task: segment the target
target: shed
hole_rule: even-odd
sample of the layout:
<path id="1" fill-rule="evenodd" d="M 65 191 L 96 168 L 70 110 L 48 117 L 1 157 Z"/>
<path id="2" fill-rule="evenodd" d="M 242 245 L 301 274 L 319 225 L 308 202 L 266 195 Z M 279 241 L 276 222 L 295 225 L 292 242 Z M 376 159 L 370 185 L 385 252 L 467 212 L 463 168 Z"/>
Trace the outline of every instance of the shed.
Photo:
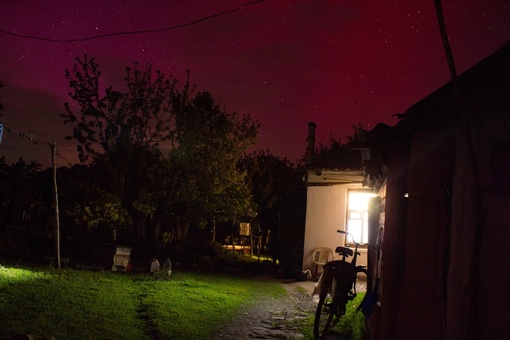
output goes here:
<path id="1" fill-rule="evenodd" d="M 372 272 L 380 277 L 379 304 L 370 318 L 371 339 L 497 339 L 510 338 L 510 324 L 500 321 L 510 319 L 510 311 L 506 306 L 510 293 L 501 283 L 510 281 L 506 252 L 510 219 L 510 179 L 510 44 L 506 45 L 458 77 L 458 88 L 462 101 L 456 102 L 451 82 L 447 84 L 414 105 L 401 115 L 399 123 L 392 127 L 381 124 L 370 131 L 363 131 L 365 184 L 375 189 L 380 199 L 372 228 L 382 228 L 382 256 Z"/>

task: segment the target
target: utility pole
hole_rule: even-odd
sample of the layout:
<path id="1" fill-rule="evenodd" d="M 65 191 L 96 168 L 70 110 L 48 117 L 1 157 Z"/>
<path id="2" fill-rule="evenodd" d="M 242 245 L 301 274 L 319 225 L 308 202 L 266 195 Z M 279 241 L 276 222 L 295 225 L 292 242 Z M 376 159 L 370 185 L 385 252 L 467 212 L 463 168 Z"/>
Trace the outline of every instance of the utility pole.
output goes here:
<path id="1" fill-rule="evenodd" d="M 460 159 L 462 169 L 455 169 L 460 166 L 455 164 L 454 174 L 463 173 L 466 181 L 471 185 L 474 198 L 470 198 L 468 193 L 459 194 L 458 202 L 462 200 L 462 204 L 470 204 L 474 210 L 475 221 L 473 225 L 468 225 L 474 227 L 474 232 L 472 236 L 473 244 L 482 238 L 485 227 L 485 219 L 487 211 L 482 200 L 484 196 L 479 171 L 471 127 L 478 125 L 479 112 L 469 112 L 462 104 L 462 98 L 459 90 L 453 56 L 451 51 L 441 4 L 441 0 L 434 0 L 441 35 L 451 77 L 451 81 L 456 99 L 459 113 L 459 127 L 456 132 L 456 140 L 460 142 L 456 148 L 456 159 Z M 442 337 L 464 337 L 468 334 L 476 334 L 480 330 L 477 326 L 478 314 L 478 300 L 476 294 L 470 294 L 462 300 L 466 302 L 462 309 L 464 313 L 449 317 L 447 311 L 449 307 L 448 299 L 443 308 L 443 322 L 445 326 Z M 481 264 L 481 247 L 473 246 L 468 248 L 472 253 L 469 267 L 473 268 L 469 272 L 470 291 L 475 292 L 480 289 L 477 279 L 480 272 L 476 270 Z M 455 246 L 455 242 L 466 242 L 466 236 L 458 237 L 452 234 L 449 247 Z M 461 324 L 467 324 L 467 328 L 456 326 Z M 452 208 L 455 204 L 455 198 L 452 198 Z M 451 221 L 451 230 L 456 227 Z"/>
<path id="2" fill-rule="evenodd" d="M 56 144 L 55 139 L 51 145 L 52 155 L 53 182 L 54 200 L 55 226 L 55 245 L 56 257 L 57 265 L 59 270 L 61 269 L 60 246 L 60 231 L 59 214 L 58 195 L 56 171 Z"/>
<path id="3" fill-rule="evenodd" d="M 443 13 L 442 7 L 441 0 L 434 0 L 435 2 L 436 13 L 442 41 L 445 53 L 450 74 L 451 81 L 457 104 L 461 104 L 461 98 L 457 83 L 457 74 L 454 61 L 453 55 L 450 47 L 448 35 L 446 30 L 446 26 Z"/>

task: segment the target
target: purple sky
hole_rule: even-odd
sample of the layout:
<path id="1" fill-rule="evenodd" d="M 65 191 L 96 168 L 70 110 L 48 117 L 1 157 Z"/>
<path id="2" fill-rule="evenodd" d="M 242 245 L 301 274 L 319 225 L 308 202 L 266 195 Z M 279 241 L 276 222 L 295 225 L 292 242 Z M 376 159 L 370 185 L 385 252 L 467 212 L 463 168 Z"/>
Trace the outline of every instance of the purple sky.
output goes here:
<path id="1" fill-rule="evenodd" d="M 14 36 L 0 31 L 0 80 L 5 84 L 0 93 L 5 108 L 2 119 L 5 126 L 14 132 L 27 131 L 39 145 L 9 133 L 4 133 L 0 154 L 15 162 L 21 155 L 27 161 L 34 160 L 46 166 L 51 165 L 51 153 L 47 143 L 55 140 L 62 157 L 57 157 L 57 165 L 77 162 L 74 144 L 63 140 L 72 127 L 63 125 L 59 115 L 63 110 L 63 102 L 70 101 L 64 71 L 72 67 L 75 57 L 86 54 L 95 58 L 103 73 L 104 85 L 119 85 L 126 67 L 134 61 L 152 64 L 153 68 L 184 81 L 187 68 L 191 73 L 191 80 L 199 91 L 208 91 L 225 105 L 226 110 L 250 115 L 262 123 L 256 147 L 294 161 L 303 155 L 306 147 L 307 122 L 314 121 L 317 125 L 317 142 L 327 144 L 330 136 L 344 138 L 353 132 L 352 126 L 359 122 L 368 129 L 381 121 L 393 125 L 398 121 L 391 115 L 401 112 L 448 81 L 449 75 L 440 37 L 433 0 L 371 1 L 267 0 L 189 26 L 152 33 L 121 35 L 76 42 L 55 42 Z M 105 0 L 79 1 L 65 0 L 38 1 L 0 1 L 0 30 L 17 34 L 60 40 L 84 38 L 113 33 L 168 28 L 238 8 L 249 1 L 163 0 L 159 1 Z M 462 72 L 492 53 L 510 38 L 510 3 L 506 0 L 442 0 L 444 14 L 458 73 Z"/>

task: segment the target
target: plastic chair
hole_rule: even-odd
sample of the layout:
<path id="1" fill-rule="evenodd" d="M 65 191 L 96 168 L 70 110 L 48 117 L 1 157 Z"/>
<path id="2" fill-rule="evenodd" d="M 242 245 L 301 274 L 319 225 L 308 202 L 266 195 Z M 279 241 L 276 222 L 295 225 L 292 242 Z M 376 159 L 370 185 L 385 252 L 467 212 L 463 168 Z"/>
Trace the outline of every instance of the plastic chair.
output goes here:
<path id="1" fill-rule="evenodd" d="M 333 260 L 333 253 L 332 249 L 325 247 L 319 247 L 319 248 L 314 249 L 312 257 L 313 261 L 313 278 L 315 279 L 319 278 L 317 276 L 318 268 L 319 266 L 323 266 L 328 262 L 332 260 Z"/>

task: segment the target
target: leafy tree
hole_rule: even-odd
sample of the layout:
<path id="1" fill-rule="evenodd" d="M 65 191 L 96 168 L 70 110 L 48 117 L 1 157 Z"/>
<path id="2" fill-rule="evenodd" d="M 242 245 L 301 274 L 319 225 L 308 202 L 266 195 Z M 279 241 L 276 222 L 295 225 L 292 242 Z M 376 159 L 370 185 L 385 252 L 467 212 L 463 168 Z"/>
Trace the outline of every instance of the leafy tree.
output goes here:
<path id="1" fill-rule="evenodd" d="M 169 192 L 172 197 L 173 211 L 178 212 L 179 221 L 177 228 L 178 236 L 185 232 L 190 223 L 196 223 L 203 224 L 208 221 L 214 219 L 221 221 L 230 220 L 247 213 L 251 206 L 251 197 L 249 189 L 244 180 L 245 173 L 239 171 L 236 167 L 237 160 L 243 155 L 245 150 L 254 142 L 257 134 L 258 124 L 252 123 L 249 116 L 245 116 L 240 119 L 236 113 L 227 113 L 215 102 L 210 93 L 198 93 L 192 100 L 187 100 L 183 95 L 179 96 L 179 107 L 176 111 L 176 127 L 173 139 L 175 146 L 171 151 L 170 156 L 179 180 L 173 182 Z"/>
<path id="2" fill-rule="evenodd" d="M 127 90 L 123 92 L 115 90 L 110 86 L 104 90 L 104 95 L 100 94 L 100 79 L 101 73 L 93 58 L 85 56 L 83 61 L 77 58 L 72 71 L 66 70 L 66 75 L 71 89 L 70 96 L 78 105 L 79 113 L 75 113 L 69 103 L 65 103 L 66 113 L 62 114 L 65 124 L 73 124 L 73 134 L 67 138 L 78 141 L 77 150 L 81 162 L 90 162 L 102 170 L 106 188 L 112 192 L 118 194 L 124 207 L 131 215 L 138 239 L 144 239 L 146 235 L 145 220 L 148 212 L 136 203 L 143 200 L 144 190 L 156 180 L 154 176 L 163 156 L 158 147 L 167 137 L 172 121 L 172 100 L 175 90 L 175 82 L 168 79 L 160 72 L 153 73 L 151 67 L 147 65 L 143 67 L 134 62 L 134 69 L 126 68 L 125 82 Z"/>
<path id="3" fill-rule="evenodd" d="M 59 201 L 61 224 L 61 232 L 64 237 L 72 237 L 79 246 L 87 246 L 87 241 L 93 238 L 102 241 L 111 241 L 114 233 L 125 234 L 126 229 L 131 230 L 131 218 L 122 206 L 119 195 L 106 191 L 102 182 L 92 179 L 101 178 L 99 168 L 76 164 L 70 168 L 62 167 L 57 170 L 59 190 Z M 45 171 L 45 177 L 41 182 L 47 183 L 45 190 L 46 195 L 45 200 L 50 204 L 52 203 L 51 190 L 51 171 Z"/>
<path id="4" fill-rule="evenodd" d="M 257 213 L 260 214 L 275 208 L 283 197 L 288 188 L 296 185 L 295 180 L 298 175 L 294 165 L 285 158 L 281 158 L 270 154 L 269 151 L 259 150 L 245 157 L 240 161 L 240 166 L 243 170 L 248 172 L 248 179 L 253 192 L 254 200 L 257 205 Z"/>
<path id="5" fill-rule="evenodd" d="M 77 57 L 72 71 L 66 70 L 65 74 L 71 89 L 70 96 L 78 105 L 80 109 L 79 115 L 75 114 L 69 103 L 65 103 L 66 113 L 62 114 L 65 124 L 70 123 L 74 125 L 73 135 L 67 138 L 74 139 L 79 143 L 77 148 L 81 162 L 93 161 L 105 156 L 116 155 L 137 149 L 141 150 L 157 146 L 168 137 L 172 122 L 172 104 L 175 92 L 176 81 L 165 78 L 164 74 L 158 71 L 154 74 L 150 65 L 141 66 L 135 62 L 133 69 L 127 67 L 125 79 L 127 87 L 127 92 L 116 91 L 111 86 L 106 88 L 104 96 L 100 94 L 100 79 L 101 73 L 93 58 L 88 59 L 86 55 L 83 61 Z"/>
<path id="6" fill-rule="evenodd" d="M 5 208 L 5 218 L 7 223 L 15 226 L 35 224 L 36 210 L 37 212 L 39 201 L 39 193 L 37 189 L 34 189 L 33 181 L 34 175 L 40 171 L 41 165 L 35 162 L 26 163 L 21 156 L 16 163 L 8 164 L 4 157 L 0 157 L 0 168 L 3 172 L 0 184 L 0 192 L 2 203 L 2 207 Z"/>
<path id="7" fill-rule="evenodd" d="M 101 230 L 103 234 L 107 232 L 112 238 L 116 238 L 116 233 L 120 230 L 129 228 L 131 224 L 131 220 L 125 209 L 121 205 L 121 203 L 117 196 L 101 190 L 95 187 L 98 191 L 95 195 L 94 199 L 87 200 L 85 205 L 81 202 L 76 202 L 61 211 L 64 216 L 73 220 L 75 226 L 79 226 L 84 229 L 79 232 L 87 231 L 89 235 L 96 230 Z"/>
<path id="8" fill-rule="evenodd" d="M 254 142 L 258 131 L 258 122 L 252 122 L 249 116 L 239 117 L 237 113 L 226 113 L 208 92 L 194 94 L 188 80 L 182 89 L 178 91 L 176 80 L 168 79 L 159 71 L 153 72 L 150 65 L 141 66 L 136 62 L 132 68 L 126 68 L 126 92 L 121 92 L 108 87 L 100 94 L 100 70 L 93 58 L 86 57 L 82 60 L 78 59 L 72 71 L 65 71 L 71 89 L 70 96 L 78 105 L 79 113 L 66 102 L 66 112 L 63 116 L 64 123 L 73 125 L 73 135 L 68 137 L 78 142 L 77 150 L 81 161 L 92 163 L 101 170 L 104 187 L 121 198 L 122 205 L 130 215 L 135 229 L 137 240 L 149 238 L 156 241 L 161 233 L 163 225 L 174 228 L 179 237 L 184 237 L 190 223 L 203 223 L 212 218 L 227 219 L 237 215 L 250 205 L 249 192 L 244 185 L 244 175 L 235 168 L 236 161 L 248 146 Z"/>
<path id="9" fill-rule="evenodd" d="M 269 151 L 263 151 L 259 150 L 244 157 L 239 163 L 239 167 L 248 173 L 247 180 L 252 190 L 256 208 L 257 216 L 252 221 L 252 227 L 257 228 L 253 232 L 267 237 L 270 230 L 270 244 L 265 244 L 267 240 L 265 237 L 263 242 L 273 259 L 277 259 L 286 246 L 282 241 L 282 237 L 290 241 L 289 235 L 281 237 L 282 226 L 286 225 L 288 229 L 294 226 L 288 212 L 291 211 L 293 217 L 300 215 L 299 211 L 303 211 L 304 207 L 295 204 L 296 198 L 301 196 L 297 193 L 296 188 L 303 187 L 302 177 L 302 173 L 296 169 L 296 166 L 285 158 L 281 158 L 270 154 Z M 297 229 L 290 232 L 295 235 L 300 233 Z"/>

